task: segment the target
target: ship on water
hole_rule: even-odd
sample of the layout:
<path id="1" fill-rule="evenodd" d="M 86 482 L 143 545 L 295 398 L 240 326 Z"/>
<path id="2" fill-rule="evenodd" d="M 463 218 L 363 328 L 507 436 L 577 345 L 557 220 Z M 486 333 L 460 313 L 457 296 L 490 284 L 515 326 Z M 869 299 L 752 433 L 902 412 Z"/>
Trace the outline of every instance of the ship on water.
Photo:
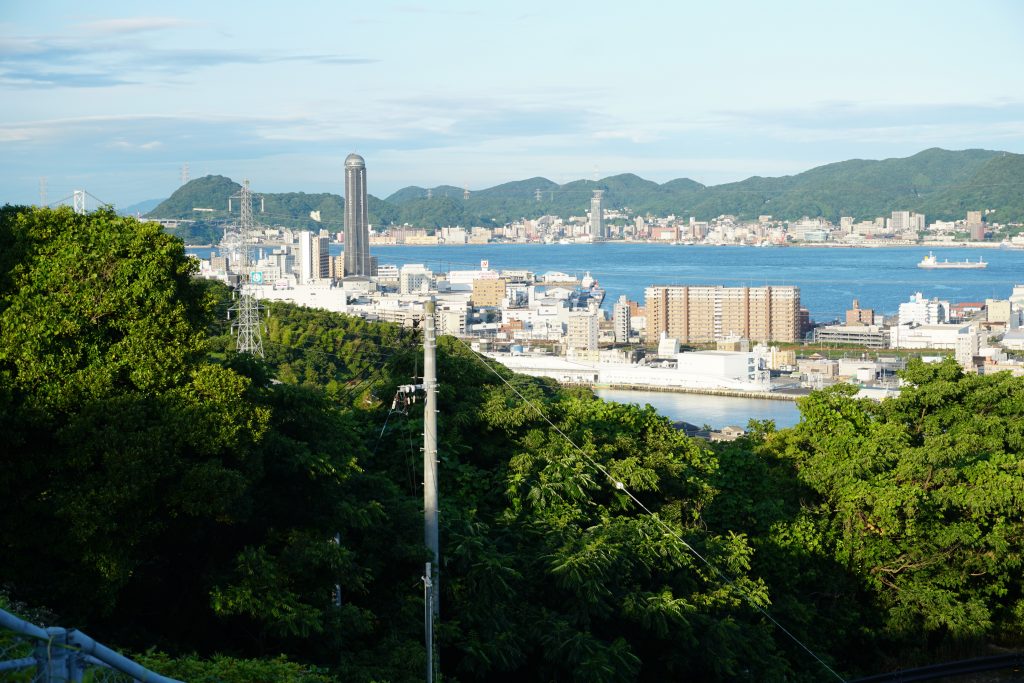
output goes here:
<path id="1" fill-rule="evenodd" d="M 975 262 L 967 260 L 951 262 L 947 259 L 940 263 L 930 251 L 917 265 L 918 268 L 929 269 L 982 269 L 987 268 L 988 263 L 984 261 L 981 257 Z"/>

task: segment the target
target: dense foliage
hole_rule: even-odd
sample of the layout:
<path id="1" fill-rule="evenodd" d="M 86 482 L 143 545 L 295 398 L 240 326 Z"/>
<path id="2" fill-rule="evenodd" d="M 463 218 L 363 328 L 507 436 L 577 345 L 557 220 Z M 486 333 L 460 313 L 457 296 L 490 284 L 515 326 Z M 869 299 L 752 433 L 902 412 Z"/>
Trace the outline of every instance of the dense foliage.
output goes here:
<path id="1" fill-rule="evenodd" d="M 754 177 L 738 182 L 709 187 L 685 178 L 659 184 L 628 173 L 596 181 L 580 180 L 560 185 L 544 178 L 533 178 L 472 191 L 466 199 L 462 189 L 445 185 L 430 189 L 405 187 L 383 200 L 369 197 L 370 222 L 374 225 L 408 224 L 426 228 L 449 226 L 497 226 L 523 218 L 584 216 L 589 210 L 593 189 L 604 189 L 605 207 L 631 210 L 637 214 L 694 216 L 704 221 L 726 213 L 750 220 L 766 214 L 784 220 L 822 216 L 837 223 L 842 215 L 865 221 L 899 210 L 922 211 L 930 221 L 964 219 L 968 210 L 995 209 L 994 220 L 1004 223 L 1024 220 L 1024 200 L 1018 190 L 1024 183 L 1024 155 L 982 150 L 950 151 L 932 148 L 910 157 L 879 160 L 851 160 L 818 167 L 796 175 L 773 178 Z M 266 223 L 336 231 L 341 229 L 343 198 L 332 194 L 266 194 Z M 226 208 L 227 199 L 239 186 L 218 175 L 191 181 L 149 214 L 161 218 L 195 218 L 193 206 Z M 309 211 L 321 210 L 322 223 L 309 220 Z M 183 231 L 183 239 L 201 239 Z"/>
<path id="2" fill-rule="evenodd" d="M 91 214 L 7 207 L 0 211 L 0 425 L 8 445 L 0 455 L 0 585 L 17 601 L 50 610 L 53 622 L 80 627 L 101 640 L 135 651 L 157 669 L 189 680 L 420 681 L 425 661 L 422 640 L 421 406 L 392 410 L 394 387 L 417 376 L 422 366 L 416 331 L 283 304 L 268 307 L 265 362 L 236 354 L 224 314 L 232 294 L 223 286 L 197 281 L 180 242 L 154 227 L 104 211 Z M 903 396 L 880 404 L 856 400 L 841 386 L 803 399 L 801 425 L 781 432 L 759 424 L 748 438 L 713 448 L 683 436 L 651 409 L 612 404 L 486 363 L 457 339 L 439 341 L 442 536 L 440 658 L 446 681 L 827 680 L 826 668 L 769 620 L 762 608 L 828 664 L 847 675 L 1020 644 L 1024 627 L 1020 548 L 1024 531 L 1024 379 L 964 376 L 954 364 L 910 366 Z"/>

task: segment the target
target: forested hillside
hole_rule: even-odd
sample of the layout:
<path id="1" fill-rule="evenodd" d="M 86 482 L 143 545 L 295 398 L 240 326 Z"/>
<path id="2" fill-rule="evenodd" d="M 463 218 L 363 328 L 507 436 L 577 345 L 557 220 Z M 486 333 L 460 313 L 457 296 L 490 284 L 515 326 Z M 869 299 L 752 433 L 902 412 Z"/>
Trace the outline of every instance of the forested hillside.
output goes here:
<path id="1" fill-rule="evenodd" d="M 751 220 L 763 214 L 786 220 L 822 216 L 836 222 L 844 215 L 860 220 L 889 215 L 894 209 L 924 212 L 929 221 L 963 219 L 968 210 L 996 210 L 992 219 L 1002 222 L 1024 221 L 1024 155 L 982 150 L 950 151 L 931 148 L 911 157 L 880 160 L 851 160 L 818 167 L 796 175 L 773 178 L 754 177 L 734 183 L 709 187 L 685 178 L 659 184 L 628 173 L 594 181 L 580 180 L 561 185 L 540 177 L 473 191 L 466 197 L 462 189 L 445 185 L 429 189 L 408 186 L 383 200 L 369 196 L 370 223 L 376 226 L 404 224 L 428 228 L 447 226 L 492 226 L 543 215 L 582 216 L 589 210 L 593 189 L 605 190 L 605 207 L 630 210 L 636 214 L 693 216 L 703 221 L 727 213 Z M 263 223 L 336 231 L 342 228 L 343 198 L 332 194 L 283 193 L 266 195 Z M 222 176 L 208 176 L 183 186 L 148 215 L 161 218 L 226 218 L 227 199 L 239 186 Z M 194 207 L 217 208 L 217 213 L 195 213 Z M 310 211 L 321 211 L 320 224 L 309 218 Z"/>
<path id="2" fill-rule="evenodd" d="M 190 680 L 265 681 L 419 681 L 424 668 L 421 436 L 422 406 L 393 411 L 394 389 L 422 369 L 417 332 L 276 302 L 267 306 L 264 361 L 235 353 L 225 314 L 232 296 L 223 286 L 193 279 L 195 267 L 178 241 L 155 226 L 112 214 L 8 207 L 0 210 L 0 428 L 5 436 L 0 465 L 0 603 L 68 625 L 141 656 L 161 672 Z M 747 439 L 716 447 L 686 438 L 652 410 L 602 402 L 588 392 L 518 375 L 484 361 L 456 338 L 440 339 L 441 619 L 437 634 L 445 681 L 819 681 L 865 673 L 1023 645 L 1024 632 L 1021 551 L 1024 529 L 1024 378 L 964 376 L 954 363 L 910 366 L 903 396 L 879 404 L 856 399 L 842 386 L 802 400 L 802 424 L 780 432 L 759 423 Z M 765 616 L 770 613 L 802 646 Z"/>

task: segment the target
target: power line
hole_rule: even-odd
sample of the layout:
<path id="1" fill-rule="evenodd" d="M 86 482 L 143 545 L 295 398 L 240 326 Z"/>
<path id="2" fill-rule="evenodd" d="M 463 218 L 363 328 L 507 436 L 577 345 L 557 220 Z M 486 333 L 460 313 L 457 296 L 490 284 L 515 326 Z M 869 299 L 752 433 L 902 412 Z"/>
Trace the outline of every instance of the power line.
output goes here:
<path id="1" fill-rule="evenodd" d="M 621 491 L 656 522 L 661 528 L 672 536 L 717 576 L 746 598 L 747 602 L 758 611 L 805 651 L 839 681 L 846 681 L 819 656 L 773 617 L 763 608 L 729 576 L 715 566 L 683 538 L 681 534 L 666 523 L 652 511 L 620 481 L 614 478 L 607 469 L 591 457 L 557 426 L 552 422 L 536 403 L 525 396 L 490 364 L 459 337 L 455 337 L 474 357 L 516 394 L 523 403 L 527 404 L 589 464 L 603 474 L 614 486 L 616 490 Z"/>

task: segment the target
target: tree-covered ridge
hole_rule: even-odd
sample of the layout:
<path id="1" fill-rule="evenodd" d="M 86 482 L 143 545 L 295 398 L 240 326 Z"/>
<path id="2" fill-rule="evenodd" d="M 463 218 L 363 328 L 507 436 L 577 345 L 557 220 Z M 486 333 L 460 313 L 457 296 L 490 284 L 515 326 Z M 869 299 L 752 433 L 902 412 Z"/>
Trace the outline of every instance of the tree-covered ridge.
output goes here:
<path id="1" fill-rule="evenodd" d="M 159 648 L 145 661 L 190 680 L 421 681 L 424 663 L 422 634 L 422 406 L 392 410 L 394 388 L 420 374 L 419 335 L 411 330 L 278 303 L 267 310 L 264 362 L 235 354 L 225 315 L 232 294 L 221 285 L 197 281 L 181 243 L 155 227 L 101 211 L 93 214 L 7 207 L 0 211 L 0 424 L 7 446 L 0 455 L 0 595 L 55 612 L 53 623 L 72 625 L 121 648 Z M 441 590 L 440 657 L 446 680 L 697 681 L 828 680 L 826 668 L 766 617 L 766 612 L 844 677 L 1023 644 L 1020 550 L 1024 527 L 1024 378 L 964 375 L 954 364 L 909 367 L 902 397 L 879 404 L 855 400 L 844 387 L 816 393 L 801 402 L 802 423 L 781 432 L 764 423 L 743 440 L 715 447 L 685 437 L 650 408 L 618 405 L 486 362 L 455 338 L 438 344 L 440 388 Z M 620 481 L 653 515 L 614 484 Z"/>
<path id="2" fill-rule="evenodd" d="M 258 187 L 252 187 L 253 194 L 262 195 L 262 202 L 254 201 L 254 215 L 258 221 L 271 225 L 317 230 L 324 227 L 335 233 L 343 228 L 344 199 L 338 194 L 293 192 L 287 193 L 260 193 Z M 150 218 L 195 220 L 205 223 L 237 219 L 239 210 L 239 199 L 230 202 L 232 210 L 229 214 L 229 199 L 239 193 L 241 185 L 224 176 L 210 175 L 194 179 L 178 188 L 172 195 L 146 214 Z M 371 195 L 368 199 L 368 210 L 370 222 L 375 225 L 389 225 L 397 222 L 398 214 L 396 207 Z M 320 221 L 311 218 L 310 212 L 320 212 Z M 197 209 L 210 209 L 213 211 L 197 211 Z"/>
<path id="3" fill-rule="evenodd" d="M 560 185 L 539 177 L 472 191 L 466 199 L 462 189 L 445 185 L 429 189 L 409 186 L 382 200 L 369 197 L 370 221 L 378 226 L 407 223 L 417 227 L 468 226 L 492 226 L 543 215 L 582 216 L 589 210 L 593 189 L 603 189 L 606 208 L 629 209 L 637 214 L 694 216 L 702 220 L 729 213 L 749 220 L 765 214 L 784 220 L 821 216 L 837 222 L 842 215 L 860 220 L 889 215 L 894 210 L 922 211 L 929 219 L 962 220 L 968 210 L 995 209 L 995 219 L 1003 222 L 1024 221 L 1024 199 L 1019 191 L 1024 185 L 1024 155 L 984 150 L 949 151 L 931 148 L 911 157 L 880 160 L 851 160 L 818 167 L 796 175 L 773 178 L 754 177 L 738 182 L 708 187 L 684 178 L 658 184 L 628 173 L 596 181 L 580 180 Z M 313 229 L 341 229 L 343 198 L 332 194 L 266 194 L 266 223 Z M 224 208 L 238 185 L 219 175 L 190 181 L 148 215 L 160 218 L 195 218 L 194 206 Z M 321 211 L 322 223 L 309 220 L 309 211 Z"/>

